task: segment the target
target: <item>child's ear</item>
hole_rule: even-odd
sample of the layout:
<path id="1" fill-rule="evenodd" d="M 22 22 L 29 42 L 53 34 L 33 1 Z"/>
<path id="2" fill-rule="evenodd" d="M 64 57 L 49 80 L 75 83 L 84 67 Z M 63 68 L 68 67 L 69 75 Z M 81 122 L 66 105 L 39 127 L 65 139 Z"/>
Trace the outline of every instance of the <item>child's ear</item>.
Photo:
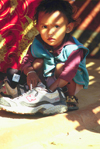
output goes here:
<path id="1" fill-rule="evenodd" d="M 73 29 L 74 25 L 74 23 L 69 23 L 67 26 L 66 33 L 70 33 Z"/>

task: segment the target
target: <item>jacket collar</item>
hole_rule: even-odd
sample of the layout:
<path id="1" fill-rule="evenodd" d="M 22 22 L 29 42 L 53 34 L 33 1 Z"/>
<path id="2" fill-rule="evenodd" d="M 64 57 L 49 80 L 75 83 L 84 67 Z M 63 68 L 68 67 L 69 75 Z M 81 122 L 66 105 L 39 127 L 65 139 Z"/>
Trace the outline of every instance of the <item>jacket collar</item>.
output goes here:
<path id="1" fill-rule="evenodd" d="M 54 47 L 50 46 L 43 41 L 40 35 L 40 34 L 36 36 L 36 39 L 40 41 L 44 47 L 44 48 L 49 50 L 49 52 L 53 53 L 54 56 L 58 56 L 61 52 L 61 51 L 63 48 L 64 47 L 68 45 L 70 45 L 75 44 L 75 43 L 72 36 L 70 34 L 66 34 L 62 43 L 60 46 L 54 49 L 52 48 Z"/>

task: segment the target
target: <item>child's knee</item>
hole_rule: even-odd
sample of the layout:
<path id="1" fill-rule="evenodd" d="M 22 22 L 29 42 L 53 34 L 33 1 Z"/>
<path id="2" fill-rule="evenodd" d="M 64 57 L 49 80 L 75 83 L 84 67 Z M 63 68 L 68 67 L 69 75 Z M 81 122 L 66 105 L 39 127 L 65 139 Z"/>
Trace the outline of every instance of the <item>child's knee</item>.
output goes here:
<path id="1" fill-rule="evenodd" d="M 57 79 L 63 70 L 63 67 L 64 63 L 58 63 L 56 66 L 55 72 L 55 76 Z"/>
<path id="2" fill-rule="evenodd" d="M 44 63 L 43 59 L 36 59 L 33 63 L 33 68 L 34 70 L 38 70 L 42 68 L 43 66 L 43 61 Z"/>

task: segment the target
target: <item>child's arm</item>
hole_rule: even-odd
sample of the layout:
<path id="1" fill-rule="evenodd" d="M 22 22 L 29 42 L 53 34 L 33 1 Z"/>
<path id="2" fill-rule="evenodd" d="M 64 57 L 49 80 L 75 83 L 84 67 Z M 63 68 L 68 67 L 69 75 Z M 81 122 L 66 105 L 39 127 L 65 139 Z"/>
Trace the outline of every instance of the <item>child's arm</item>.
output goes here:
<path id="1" fill-rule="evenodd" d="M 69 56 L 67 61 L 66 61 L 64 65 L 63 70 L 58 78 L 49 88 L 49 89 L 53 91 L 58 87 L 62 88 L 63 87 L 69 83 L 74 77 L 75 76 L 80 62 L 83 58 L 83 50 L 81 49 L 82 50 L 78 49 L 80 50 L 74 51 L 72 52 L 70 56 Z"/>
<path id="2" fill-rule="evenodd" d="M 38 82 L 42 82 L 41 81 L 38 76 L 36 72 L 34 71 L 33 67 L 29 66 L 31 67 L 25 67 L 24 72 L 26 74 L 27 78 L 27 84 L 29 87 L 31 89 L 37 86 Z"/>
<path id="3" fill-rule="evenodd" d="M 33 66 L 32 65 L 32 64 L 34 60 L 34 58 L 31 53 L 30 48 L 29 49 L 27 53 L 24 57 L 21 64 L 21 71 L 23 71 L 24 73 L 24 69 L 27 67 Z M 26 74 L 27 73 L 25 73 L 25 74 Z"/>
<path id="4" fill-rule="evenodd" d="M 79 67 L 80 62 L 83 60 L 84 56 L 84 54 L 83 49 L 79 49 L 77 50 L 72 52 L 65 63 L 63 70 L 60 75 L 59 78 L 64 80 L 68 82 L 69 82 L 74 78 Z"/>
<path id="5" fill-rule="evenodd" d="M 36 87 L 37 83 L 41 81 L 40 80 L 37 74 L 34 70 L 32 64 L 33 66 L 33 62 L 35 59 L 32 55 L 30 51 L 30 49 L 29 49 L 26 55 L 23 59 L 21 67 L 21 69 L 27 77 L 27 83 L 29 87 L 32 85 L 32 87 Z"/>

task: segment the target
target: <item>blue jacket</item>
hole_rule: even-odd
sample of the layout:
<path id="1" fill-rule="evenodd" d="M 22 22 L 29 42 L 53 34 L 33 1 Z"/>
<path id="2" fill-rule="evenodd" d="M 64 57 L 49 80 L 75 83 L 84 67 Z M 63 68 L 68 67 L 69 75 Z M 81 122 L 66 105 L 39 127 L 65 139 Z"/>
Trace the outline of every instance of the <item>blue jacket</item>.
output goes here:
<path id="1" fill-rule="evenodd" d="M 57 63 L 61 62 L 65 62 L 68 58 L 69 56 L 74 50 L 83 49 L 86 51 L 85 54 L 85 55 L 82 61 L 80 62 L 79 67 L 75 76 L 73 79 L 77 84 L 84 85 L 82 86 L 86 89 L 88 86 L 89 81 L 89 77 L 88 72 L 86 68 L 86 56 L 88 55 L 89 51 L 89 49 L 83 46 L 77 39 L 73 37 L 75 44 L 69 45 L 64 46 L 62 49 L 61 53 L 57 56 L 53 56 L 53 54 L 52 54 L 47 50 L 49 49 L 44 48 L 44 46 L 36 37 L 34 40 L 31 46 L 31 52 L 33 56 L 33 57 L 38 58 L 43 58 L 44 60 L 44 76 L 47 77 L 51 76 L 54 74 L 52 73 L 50 74 L 49 72 L 55 68 Z"/>

